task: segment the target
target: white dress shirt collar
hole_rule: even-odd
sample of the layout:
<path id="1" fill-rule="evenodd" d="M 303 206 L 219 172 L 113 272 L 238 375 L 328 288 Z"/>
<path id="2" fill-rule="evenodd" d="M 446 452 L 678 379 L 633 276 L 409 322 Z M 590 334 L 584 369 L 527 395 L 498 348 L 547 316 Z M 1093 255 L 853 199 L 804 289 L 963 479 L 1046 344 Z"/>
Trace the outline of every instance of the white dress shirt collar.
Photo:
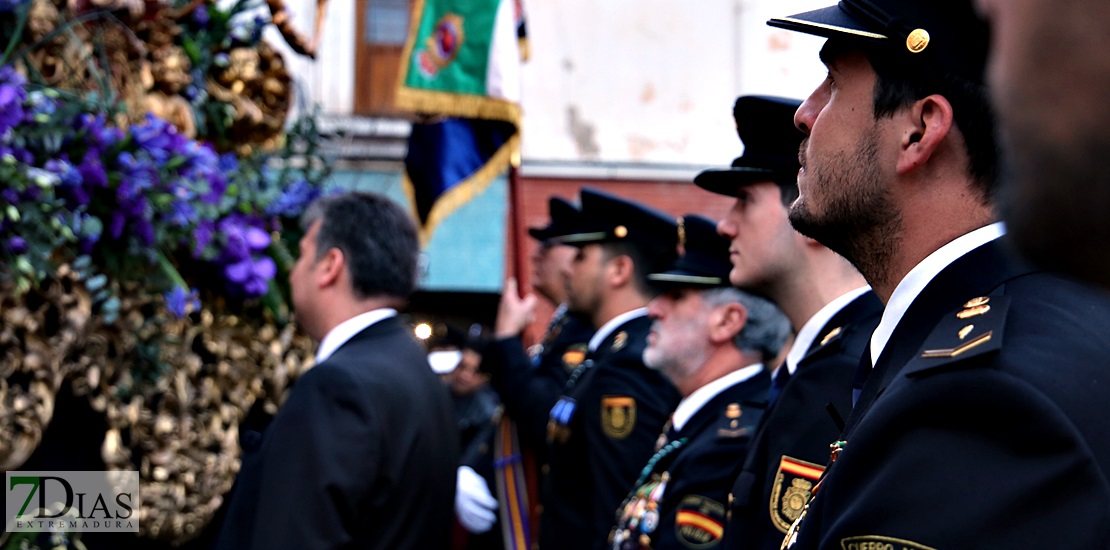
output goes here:
<path id="1" fill-rule="evenodd" d="M 621 325 L 633 319 L 647 315 L 647 307 L 636 309 L 617 315 L 599 328 L 588 343 L 588 352 L 594 352 L 609 335 Z"/>
<path id="2" fill-rule="evenodd" d="M 676 431 L 680 431 L 690 419 L 695 414 L 711 400 L 726 389 L 745 381 L 756 375 L 763 370 L 763 363 L 755 363 L 727 374 L 697 389 L 679 403 L 672 416 L 672 426 Z"/>
<path id="3" fill-rule="evenodd" d="M 391 308 L 380 308 L 360 314 L 341 323 L 328 332 L 321 341 L 316 354 L 316 363 L 318 364 L 326 360 L 340 347 L 361 331 L 380 321 L 396 315 L 397 311 Z"/>
<path id="4" fill-rule="evenodd" d="M 798 332 L 786 359 L 786 366 L 791 376 L 796 372 L 798 363 L 806 356 L 814 341 L 819 335 L 819 331 L 840 311 L 859 296 L 871 290 L 870 286 L 864 286 L 845 293 L 825 305 L 806 322 Z"/>
<path id="5" fill-rule="evenodd" d="M 887 303 L 880 321 L 871 338 L 870 347 L 872 366 L 874 366 L 900 321 L 912 303 L 930 282 L 949 265 L 973 250 L 1004 235 L 1006 226 L 1001 222 L 996 222 L 958 237 L 935 251 L 914 267 L 902 280 L 895 289 Z"/>

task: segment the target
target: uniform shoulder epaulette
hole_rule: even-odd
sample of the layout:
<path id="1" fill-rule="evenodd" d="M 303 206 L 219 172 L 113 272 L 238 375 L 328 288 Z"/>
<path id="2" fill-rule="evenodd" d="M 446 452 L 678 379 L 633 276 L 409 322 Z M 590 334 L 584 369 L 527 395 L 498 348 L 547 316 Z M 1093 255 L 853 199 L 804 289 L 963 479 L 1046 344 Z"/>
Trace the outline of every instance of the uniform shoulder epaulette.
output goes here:
<path id="1" fill-rule="evenodd" d="M 955 364 L 967 359 L 996 351 L 1001 348 L 1004 328 L 1010 300 L 1005 296 L 982 296 L 971 299 L 964 304 L 963 308 L 943 316 L 926 340 L 916 356 L 902 371 L 908 375 L 926 372 L 939 367 Z"/>
<path id="2" fill-rule="evenodd" d="M 727 439 L 746 437 L 752 436 L 765 408 L 756 404 L 745 402 L 729 403 L 718 421 L 717 432 L 718 438 Z"/>

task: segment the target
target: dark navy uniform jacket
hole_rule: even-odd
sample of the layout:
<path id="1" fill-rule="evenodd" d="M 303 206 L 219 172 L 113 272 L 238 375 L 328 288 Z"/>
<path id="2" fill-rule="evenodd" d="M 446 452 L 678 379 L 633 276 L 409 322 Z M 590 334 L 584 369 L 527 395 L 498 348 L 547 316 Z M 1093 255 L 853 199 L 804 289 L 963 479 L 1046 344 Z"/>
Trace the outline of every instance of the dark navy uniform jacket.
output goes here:
<path id="1" fill-rule="evenodd" d="M 648 548 L 661 549 L 718 547 L 723 535 L 726 510 L 725 504 L 729 486 L 739 465 L 743 460 L 765 407 L 771 380 L 769 373 L 764 369 L 754 376 L 729 387 L 705 403 L 686 423 L 682 429 L 659 441 L 661 448 L 653 457 L 656 461 L 642 484 L 634 489 L 617 511 L 617 525 L 614 529 L 613 548 Z M 665 477 L 666 483 L 662 491 L 655 490 Z M 646 534 L 650 544 L 641 544 L 641 537 Z M 670 451 L 676 442 L 682 445 Z"/>
<path id="2" fill-rule="evenodd" d="M 519 337 L 500 339 L 491 343 L 484 352 L 481 368 L 491 375 L 491 383 L 500 396 L 508 414 L 516 423 L 522 444 L 537 451 L 541 457 L 546 455 L 547 423 L 551 409 L 564 391 L 569 374 L 585 360 L 587 343 L 595 331 L 589 321 L 578 315 L 567 313 L 554 323 L 541 344 L 542 348 L 534 358 L 529 357 Z"/>
<path id="3" fill-rule="evenodd" d="M 838 439 L 841 429 L 825 407 L 831 402 L 840 416 L 846 417 L 852 409 L 852 382 L 855 371 L 882 313 L 883 304 L 874 293 L 869 291 L 850 302 L 827 321 L 768 412 L 763 417 L 740 474 L 733 485 L 729 504 L 730 516 L 725 535 L 725 547 L 739 549 L 779 549 L 788 528 L 798 516 L 809 497 L 808 490 L 819 477 L 829 459 L 829 444 Z"/>
<path id="4" fill-rule="evenodd" d="M 660 373 L 643 366 L 642 357 L 652 320 L 645 315 L 627 321 L 613 330 L 588 357 L 581 368 L 585 369 L 565 395 L 574 401 L 574 412 L 567 424 L 553 431 L 550 453 L 550 470 L 543 480 L 544 508 L 540 529 L 541 548 L 546 550 L 604 548 L 613 522 L 614 512 L 635 481 L 642 467 L 652 455 L 657 437 L 680 399 L 679 391 Z"/>
<path id="5" fill-rule="evenodd" d="M 1106 295 L 1055 275 L 1034 271 L 1005 256 L 1002 243 L 994 241 L 970 252 L 940 272 L 911 304 L 876 363 L 843 436 L 844 444 L 803 517 L 793 548 L 869 548 L 888 543 L 894 548 L 1110 548 L 1110 425 L 1106 412 L 1110 397 L 1110 300 Z"/>

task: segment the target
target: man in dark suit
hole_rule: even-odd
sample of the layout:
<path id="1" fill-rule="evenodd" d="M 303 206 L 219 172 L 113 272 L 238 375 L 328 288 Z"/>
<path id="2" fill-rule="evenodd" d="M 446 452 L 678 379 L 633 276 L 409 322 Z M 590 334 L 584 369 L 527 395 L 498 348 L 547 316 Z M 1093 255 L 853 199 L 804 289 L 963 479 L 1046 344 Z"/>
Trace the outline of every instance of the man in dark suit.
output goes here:
<path id="1" fill-rule="evenodd" d="M 786 317 L 771 302 L 730 286 L 729 240 L 717 234 L 715 221 L 689 214 L 679 221 L 682 255 L 669 270 L 648 276 L 663 292 L 648 304 L 649 316 L 654 320 L 643 358 L 645 365 L 663 373 L 684 395 L 656 444 L 656 452 L 648 461 L 616 515 L 616 524 L 610 536 L 611 549 L 648 549 L 715 548 L 721 543 L 726 513 L 725 502 L 737 465 L 741 463 L 766 404 L 771 378 L 764 364 L 775 359 L 792 331 Z"/>
<path id="2" fill-rule="evenodd" d="M 651 323 L 645 307 L 655 293 L 646 275 L 667 268 L 674 258 L 677 243 L 675 222 L 671 218 L 637 203 L 585 188 L 581 193 L 582 214 L 573 231 L 557 239 L 579 248 L 568 274 L 568 310 L 589 315 L 598 330 L 589 342 L 586 361 L 570 375 L 563 395 L 550 412 L 550 469 L 544 480 L 544 511 L 541 522 L 541 548 L 553 550 L 567 548 L 605 548 L 615 512 L 644 463 L 650 458 L 658 434 L 680 398 L 677 389 L 658 372 L 646 368 L 641 360 Z"/>
<path id="3" fill-rule="evenodd" d="M 787 314 L 797 334 L 784 364 L 774 366 L 774 402 L 761 422 L 739 475 L 735 477 L 729 501 L 730 518 L 725 531 L 725 547 L 779 549 L 784 534 L 810 497 L 806 488 L 816 482 L 828 458 L 828 444 L 837 439 L 843 424 L 836 420 L 851 412 L 852 383 L 857 366 L 883 307 L 851 263 L 821 244 L 796 232 L 788 221 L 788 208 L 797 196 L 798 148 L 804 135 L 793 126 L 793 115 L 801 101 L 774 97 L 744 96 L 735 101 L 734 120 L 745 149 L 728 169 L 707 170 L 694 178 L 697 186 L 737 199 L 718 229 L 731 240 L 731 283 L 768 297 Z"/>
<path id="4" fill-rule="evenodd" d="M 415 285 L 419 247 L 415 226 L 404 210 L 384 196 L 352 193 L 321 198 L 309 207 L 302 220 L 307 232 L 300 243 L 300 256 L 289 277 L 298 322 L 319 344 L 315 365 L 299 379 L 265 433 L 258 450 L 245 458 L 237 487 L 217 547 L 230 549 L 321 548 L 445 549 L 449 543 L 457 461 L 457 430 L 448 391 L 430 369 L 423 349 L 396 315 Z"/>
<path id="5" fill-rule="evenodd" d="M 864 367 L 873 367 L 812 500 L 786 538 L 791 548 L 863 548 L 889 545 L 901 548 L 1038 548 L 1042 547 L 1103 548 L 1110 546 L 1110 424 L 1105 421 L 1105 405 L 1110 398 L 1110 332 L 1110 304 L 1104 295 L 1069 280 L 1022 265 L 1006 255 L 998 239 L 1006 229 L 995 222 L 996 158 L 990 107 L 982 84 L 988 29 L 975 15 L 970 0 L 939 2 L 924 0 L 845 0 L 837 6 L 769 21 L 771 25 L 829 37 L 820 54 L 830 73 L 796 112 L 795 123 L 807 134 L 799 177 L 800 198 L 790 207 L 793 226 L 852 260 L 887 306 L 871 341 Z"/>

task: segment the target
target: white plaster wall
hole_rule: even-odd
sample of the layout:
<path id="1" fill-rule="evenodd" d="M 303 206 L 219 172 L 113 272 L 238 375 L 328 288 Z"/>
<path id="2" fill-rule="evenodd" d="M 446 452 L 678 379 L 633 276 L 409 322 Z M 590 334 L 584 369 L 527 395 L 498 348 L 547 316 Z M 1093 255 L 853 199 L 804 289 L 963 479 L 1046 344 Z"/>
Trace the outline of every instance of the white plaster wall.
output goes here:
<path id="1" fill-rule="evenodd" d="M 795 13 L 830 4 L 830 0 L 700 0 L 689 2 L 666 0 L 561 0 L 557 2 L 534 1 L 526 4 L 533 57 L 524 69 L 524 102 L 523 155 L 526 164 L 530 161 L 705 165 L 727 163 L 741 151 L 731 118 L 731 107 L 737 95 L 757 93 L 803 97 L 825 74 L 816 56 L 821 40 L 773 29 L 764 24 L 769 17 Z"/>
<path id="2" fill-rule="evenodd" d="M 550 161 L 559 164 L 705 165 L 725 164 L 742 151 L 731 118 L 731 105 L 739 94 L 764 94 L 803 97 L 825 76 L 817 54 L 823 39 L 767 27 L 765 20 L 831 5 L 835 0 L 542 0 L 525 0 L 532 55 L 523 72 L 523 156 L 525 164 Z M 326 18 L 320 53 L 316 62 L 284 50 L 292 72 L 306 87 L 310 96 L 329 114 L 350 114 L 353 107 L 355 24 L 355 0 L 331 0 Z M 287 0 L 298 28 L 310 34 L 315 20 L 315 0 Z M 268 29 L 267 39 L 285 47 L 276 30 Z"/>

